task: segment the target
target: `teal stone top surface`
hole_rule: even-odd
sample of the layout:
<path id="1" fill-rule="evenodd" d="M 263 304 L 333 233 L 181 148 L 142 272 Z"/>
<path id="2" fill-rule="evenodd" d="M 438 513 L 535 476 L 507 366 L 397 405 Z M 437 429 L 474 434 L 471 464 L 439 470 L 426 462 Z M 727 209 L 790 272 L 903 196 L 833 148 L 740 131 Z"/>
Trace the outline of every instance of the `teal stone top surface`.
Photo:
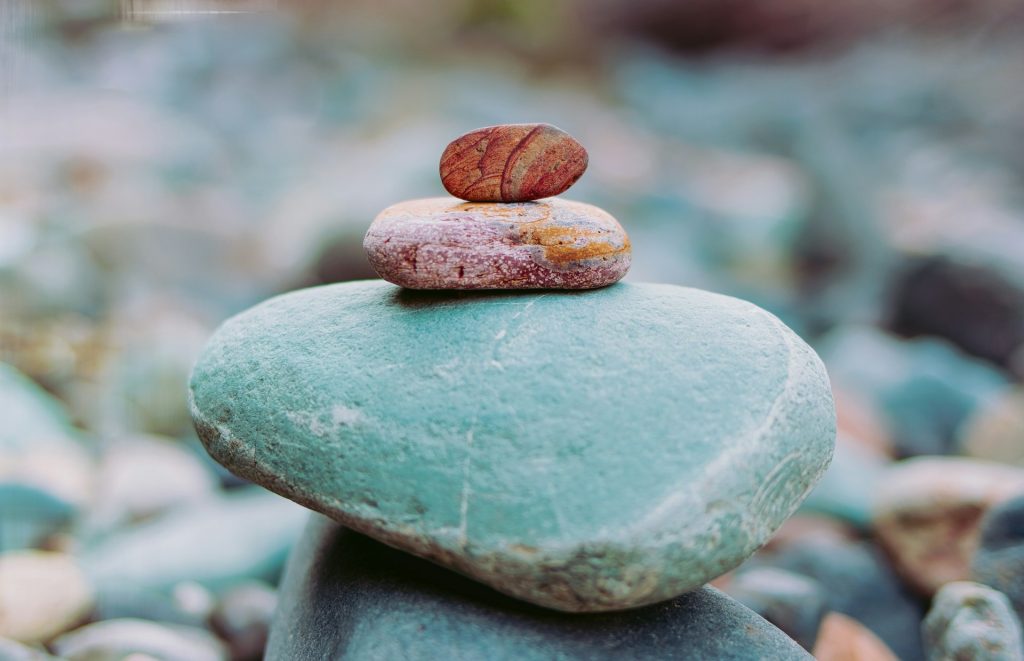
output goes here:
<path id="1" fill-rule="evenodd" d="M 615 610 L 656 602 L 695 588 L 743 562 L 793 512 L 830 462 L 835 434 L 833 404 L 825 370 L 813 351 L 774 316 L 742 300 L 672 285 L 626 284 L 585 292 L 507 293 L 411 292 L 378 280 L 311 288 L 276 297 L 229 320 L 213 336 L 193 371 L 190 394 L 195 425 L 210 454 L 232 471 L 386 543 L 460 571 L 513 596 L 565 611 Z"/>

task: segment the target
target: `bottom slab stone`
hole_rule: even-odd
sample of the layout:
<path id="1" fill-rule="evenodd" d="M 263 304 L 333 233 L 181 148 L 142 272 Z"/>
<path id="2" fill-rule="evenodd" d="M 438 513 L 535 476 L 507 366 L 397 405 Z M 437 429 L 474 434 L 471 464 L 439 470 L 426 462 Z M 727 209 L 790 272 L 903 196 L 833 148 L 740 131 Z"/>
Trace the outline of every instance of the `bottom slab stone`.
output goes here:
<path id="1" fill-rule="evenodd" d="M 807 652 L 763 618 L 713 588 L 706 587 L 659 604 L 621 612 L 596 614 L 568 614 L 544 609 L 511 598 L 436 565 L 398 551 L 349 530 L 315 513 L 290 558 L 280 593 L 280 601 L 267 648 L 266 660 L 477 659 L 811 659 Z"/>

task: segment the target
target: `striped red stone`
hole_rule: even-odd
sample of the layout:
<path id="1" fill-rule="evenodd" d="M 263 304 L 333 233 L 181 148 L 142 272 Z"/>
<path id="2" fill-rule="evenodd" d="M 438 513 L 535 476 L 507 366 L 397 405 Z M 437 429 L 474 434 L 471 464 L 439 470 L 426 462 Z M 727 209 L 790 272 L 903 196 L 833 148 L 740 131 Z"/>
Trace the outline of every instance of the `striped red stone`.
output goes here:
<path id="1" fill-rule="evenodd" d="M 573 185 L 585 172 L 589 157 L 582 145 L 566 132 L 549 124 L 508 124 L 477 129 L 458 138 L 447 146 L 440 160 L 440 176 L 445 189 L 454 196 L 472 202 L 522 202 L 558 195 Z"/>
<path id="2" fill-rule="evenodd" d="M 591 205 L 554 198 L 528 203 L 468 203 L 449 197 L 402 202 L 385 209 L 373 222 L 363 241 L 371 267 L 384 279 L 404 287 L 416 289 L 588 289 L 610 285 L 623 277 L 632 262 L 629 236 L 611 214 Z"/>

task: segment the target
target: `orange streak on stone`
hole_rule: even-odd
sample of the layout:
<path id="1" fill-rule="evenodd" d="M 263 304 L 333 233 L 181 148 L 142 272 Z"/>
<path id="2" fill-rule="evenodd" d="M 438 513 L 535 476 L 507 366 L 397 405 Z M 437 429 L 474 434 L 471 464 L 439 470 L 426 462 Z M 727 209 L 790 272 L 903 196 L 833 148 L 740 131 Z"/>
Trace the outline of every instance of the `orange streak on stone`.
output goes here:
<path id="1" fill-rule="evenodd" d="M 546 219 L 536 221 L 524 224 L 519 230 L 519 238 L 525 244 L 539 245 L 543 248 L 545 259 L 560 266 L 573 262 L 631 252 L 631 247 L 628 237 L 622 246 L 616 246 L 610 242 L 600 238 L 608 232 L 564 226 L 545 225 Z"/>

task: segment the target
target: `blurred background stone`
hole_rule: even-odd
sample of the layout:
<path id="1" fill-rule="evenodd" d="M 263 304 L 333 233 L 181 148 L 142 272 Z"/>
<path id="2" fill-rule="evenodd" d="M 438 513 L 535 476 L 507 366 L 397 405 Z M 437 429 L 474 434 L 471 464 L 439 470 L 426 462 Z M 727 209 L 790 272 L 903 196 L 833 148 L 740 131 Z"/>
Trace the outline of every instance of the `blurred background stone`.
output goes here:
<path id="1" fill-rule="evenodd" d="M 54 641 L 52 646 L 58 655 L 71 661 L 90 661 L 94 659 L 123 659 L 133 654 L 140 654 L 163 661 L 225 661 L 228 657 L 223 645 L 211 634 L 201 629 L 177 625 L 159 624 L 142 620 L 125 618 L 107 620 L 90 624 L 65 634 Z"/>
<path id="2" fill-rule="evenodd" d="M 95 591 L 73 557 L 64 554 L 35 551 L 14 551 L 0 554 L 0 636 L 24 643 L 39 643 L 47 641 L 85 619 L 93 607 Z"/>
<path id="3" fill-rule="evenodd" d="M 820 350 L 833 381 L 841 440 L 830 473 L 751 563 L 717 582 L 724 586 L 766 563 L 820 583 L 832 609 L 823 628 L 831 641 L 865 641 L 862 624 L 902 658 L 921 658 L 919 625 L 929 592 L 953 576 L 989 583 L 1022 609 L 1018 501 L 980 505 L 967 464 L 953 463 L 893 495 L 881 520 L 866 509 L 897 468 L 889 459 L 959 455 L 1020 468 L 1024 454 L 1024 196 L 1024 38 L 1024 14 L 1015 0 L 808 3 L 804 0 L 592 1 L 354 0 L 346 3 L 191 0 L 0 2 L 0 374 L 0 553 L 55 551 L 88 564 L 102 576 L 92 620 L 135 618 L 215 630 L 237 658 L 254 658 L 264 610 L 273 582 L 296 525 L 286 505 L 226 505 L 224 494 L 252 488 L 207 458 L 190 427 L 184 385 L 198 349 L 222 320 L 264 298 L 300 286 L 372 277 L 360 244 L 372 217 L 395 201 L 442 194 L 436 160 L 447 141 L 471 128 L 507 122 L 549 121 L 573 133 L 588 150 L 592 163 L 567 196 L 608 209 L 631 235 L 635 259 L 628 280 L 679 283 L 748 298 L 772 311 Z M 44 654 L 11 642 L 1 654 Z M 154 659 L 153 650 L 124 653 Z"/>
<path id="4" fill-rule="evenodd" d="M 55 658 L 51 656 L 44 651 L 36 647 L 32 647 L 4 638 L 0 638 L 0 657 L 6 661 L 49 661 Z"/>
<path id="5" fill-rule="evenodd" d="M 993 506 L 1024 490 L 1024 470 L 1012 466 L 964 458 L 942 457 L 919 457 L 894 464 L 886 472 L 875 495 L 875 532 L 898 569 L 910 584 L 926 596 L 931 596 L 945 583 L 969 578 L 971 558 L 979 544 L 979 524 L 984 514 Z"/>
<path id="6" fill-rule="evenodd" d="M 983 585 L 966 581 L 949 582 L 936 594 L 929 612 L 922 625 L 926 648 L 931 659 L 949 659 L 996 660 L 1024 659 L 1024 639 L 1020 623 L 1007 598 L 999 592 Z"/>
<path id="7" fill-rule="evenodd" d="M 838 328 L 822 340 L 822 351 L 834 382 L 868 399 L 881 413 L 888 424 L 896 455 L 902 457 L 956 453 L 958 432 L 976 409 L 1008 388 L 1008 378 L 984 363 L 966 356 L 947 343 L 930 338 L 903 340 L 872 328 L 847 326 Z"/>
<path id="8" fill-rule="evenodd" d="M 96 470 L 97 478 L 95 501 L 84 524 L 90 528 L 104 531 L 152 518 L 175 508 L 214 498 L 217 485 L 216 477 L 192 449 L 171 439 L 155 436 L 136 435 L 116 439 L 106 445 Z"/>
<path id="9" fill-rule="evenodd" d="M 972 575 L 973 579 L 990 586 L 1003 593 L 1009 598 L 1018 615 L 1024 620 L 1024 491 L 1021 494 L 996 505 L 988 511 L 980 523 L 981 535 L 980 543 L 972 561 Z"/>
<path id="10" fill-rule="evenodd" d="M 210 616 L 210 625 L 229 645 L 231 657 L 234 661 L 257 661 L 262 658 L 272 619 L 277 603 L 277 592 L 268 584 L 256 581 L 250 581 L 238 585 L 226 591 L 222 594 Z"/>
<path id="11" fill-rule="evenodd" d="M 833 612 L 826 615 L 822 623 L 817 642 L 813 650 L 814 658 L 820 661 L 896 661 L 897 658 L 879 638 L 860 623 L 842 614 Z"/>
<path id="12" fill-rule="evenodd" d="M 857 528 L 869 528 L 872 522 L 872 508 L 875 491 L 884 473 L 884 468 L 889 462 L 888 458 L 850 437 L 841 433 L 837 436 L 835 453 L 832 463 L 821 480 L 814 488 L 800 507 L 801 512 L 820 513 L 844 521 Z"/>
<path id="13" fill-rule="evenodd" d="M 919 627 L 924 614 L 924 605 L 903 584 L 889 565 L 883 553 L 869 543 L 828 537 L 816 538 L 797 538 L 790 544 L 773 548 L 769 552 L 756 555 L 748 564 L 752 567 L 774 567 L 809 577 L 820 584 L 828 600 L 828 609 L 847 616 L 860 623 L 876 635 L 901 659 L 923 659 Z"/>
<path id="14" fill-rule="evenodd" d="M 302 529 L 308 511 L 290 501 L 256 488 L 249 488 L 205 502 L 193 503 L 136 526 L 121 530 L 85 550 L 82 559 L 83 567 L 96 584 L 101 602 L 109 592 L 128 587 L 136 591 L 169 591 L 183 581 L 193 581 L 217 592 L 249 578 L 276 579 L 290 547 Z"/>
<path id="15" fill-rule="evenodd" d="M 1024 467 L 1024 388 L 1016 387 L 993 397 L 974 412 L 961 429 L 959 441 L 963 454 L 982 459 Z"/>

